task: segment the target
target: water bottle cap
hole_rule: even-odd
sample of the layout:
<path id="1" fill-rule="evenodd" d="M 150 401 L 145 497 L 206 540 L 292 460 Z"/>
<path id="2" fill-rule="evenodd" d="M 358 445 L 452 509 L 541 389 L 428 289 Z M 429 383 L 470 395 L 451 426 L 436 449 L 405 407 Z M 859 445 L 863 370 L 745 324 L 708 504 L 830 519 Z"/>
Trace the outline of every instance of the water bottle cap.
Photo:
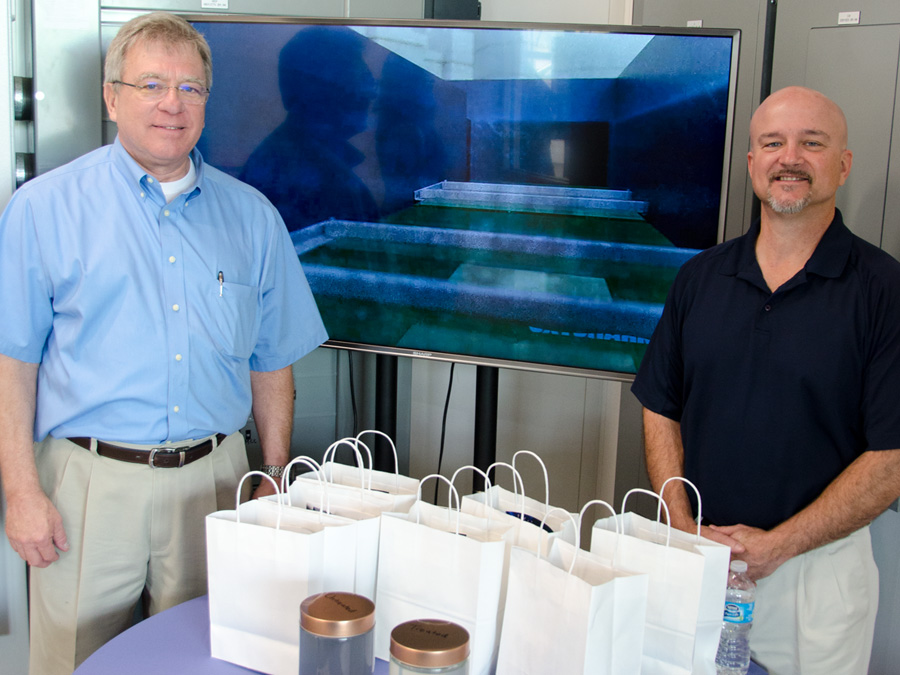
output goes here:
<path id="1" fill-rule="evenodd" d="M 730 564 L 731 571 L 739 573 L 743 573 L 747 571 L 748 567 L 747 562 L 742 560 L 733 560 Z"/>

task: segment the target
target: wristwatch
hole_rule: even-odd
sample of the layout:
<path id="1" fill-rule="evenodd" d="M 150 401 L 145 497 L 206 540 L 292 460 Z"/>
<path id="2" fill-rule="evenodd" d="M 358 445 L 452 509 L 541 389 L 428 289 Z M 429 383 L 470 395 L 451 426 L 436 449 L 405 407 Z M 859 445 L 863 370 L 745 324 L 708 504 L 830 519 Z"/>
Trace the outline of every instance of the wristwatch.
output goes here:
<path id="1" fill-rule="evenodd" d="M 261 470 L 266 475 L 276 478 L 282 478 L 284 471 L 285 466 L 271 465 L 262 465 Z"/>

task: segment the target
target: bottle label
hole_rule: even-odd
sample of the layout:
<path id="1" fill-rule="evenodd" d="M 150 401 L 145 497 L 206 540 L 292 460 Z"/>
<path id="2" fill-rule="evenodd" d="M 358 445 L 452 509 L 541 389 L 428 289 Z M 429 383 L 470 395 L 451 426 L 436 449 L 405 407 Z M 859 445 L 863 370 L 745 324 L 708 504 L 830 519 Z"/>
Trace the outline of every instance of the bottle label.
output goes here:
<path id="1" fill-rule="evenodd" d="M 743 624 L 752 622 L 755 602 L 745 603 L 725 602 L 724 620 L 731 623 Z"/>

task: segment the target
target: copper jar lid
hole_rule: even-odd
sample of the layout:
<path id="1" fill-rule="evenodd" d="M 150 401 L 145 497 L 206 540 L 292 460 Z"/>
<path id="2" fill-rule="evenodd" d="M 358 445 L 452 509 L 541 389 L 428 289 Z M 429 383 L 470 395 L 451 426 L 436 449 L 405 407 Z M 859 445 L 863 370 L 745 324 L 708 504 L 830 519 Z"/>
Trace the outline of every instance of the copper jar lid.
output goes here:
<path id="1" fill-rule="evenodd" d="M 300 609 L 300 624 L 303 629 L 315 635 L 334 638 L 351 637 L 365 633 L 373 628 L 375 623 L 374 602 L 363 596 L 346 592 L 327 592 L 310 596 L 302 602 Z"/>
<path id="2" fill-rule="evenodd" d="M 469 634 L 464 628 L 452 622 L 435 619 L 423 619 L 401 623 L 393 629 L 391 635 L 390 653 L 397 660 L 407 665 L 425 668 L 439 668 L 459 664 L 467 658 L 469 653 Z"/>

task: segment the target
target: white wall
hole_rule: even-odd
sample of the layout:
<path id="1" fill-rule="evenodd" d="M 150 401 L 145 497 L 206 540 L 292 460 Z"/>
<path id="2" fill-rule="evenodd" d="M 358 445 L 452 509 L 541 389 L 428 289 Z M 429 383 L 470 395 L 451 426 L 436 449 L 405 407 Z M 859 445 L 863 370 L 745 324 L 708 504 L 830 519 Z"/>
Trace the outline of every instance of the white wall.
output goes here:
<path id="1" fill-rule="evenodd" d="M 610 24 L 631 24 L 632 0 L 481 0 L 482 8 L 482 21 L 509 21 Z"/>

